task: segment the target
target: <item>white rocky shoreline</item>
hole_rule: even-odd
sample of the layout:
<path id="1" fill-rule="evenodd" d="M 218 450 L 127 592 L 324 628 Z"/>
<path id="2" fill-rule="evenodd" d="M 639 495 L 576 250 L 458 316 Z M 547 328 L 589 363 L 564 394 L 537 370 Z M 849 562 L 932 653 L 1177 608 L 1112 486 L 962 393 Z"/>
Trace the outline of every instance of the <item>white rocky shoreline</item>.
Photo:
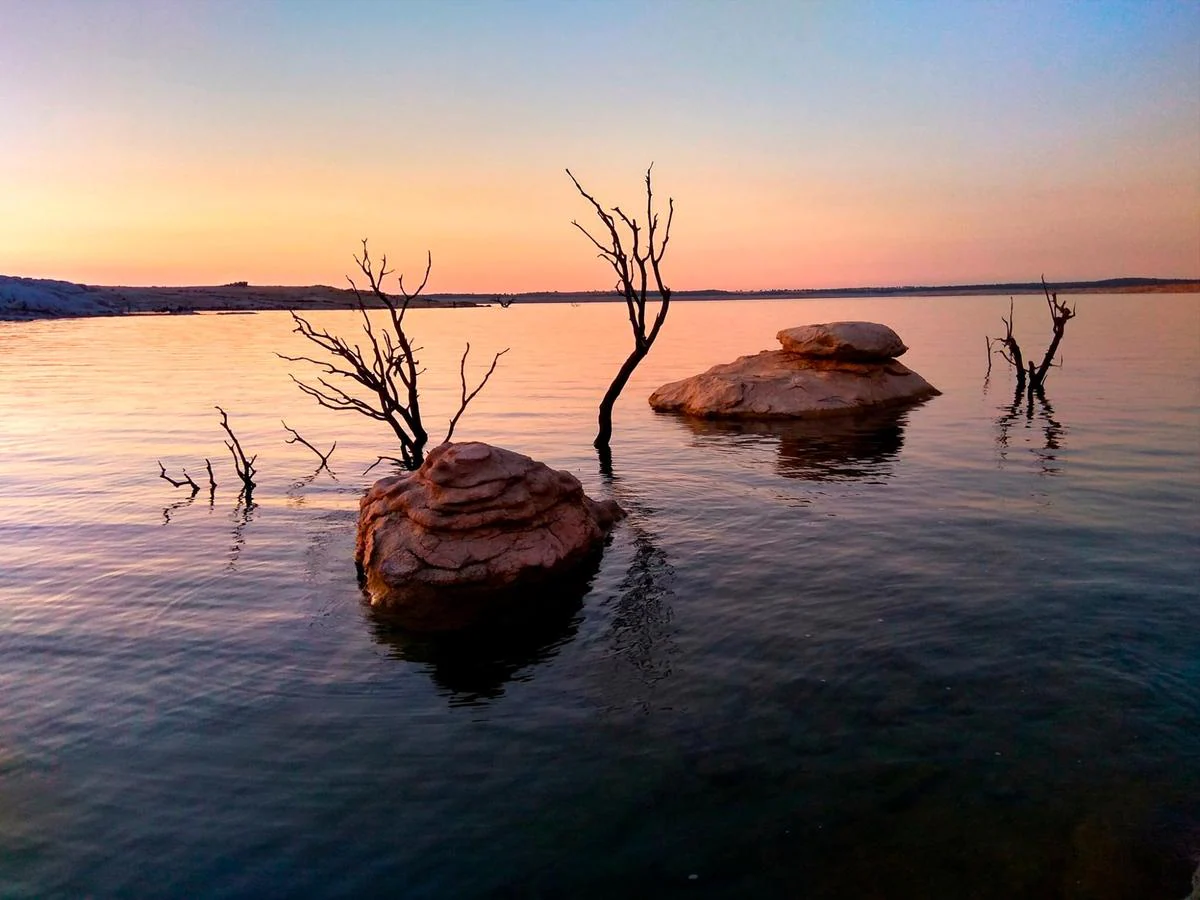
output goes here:
<path id="1" fill-rule="evenodd" d="M 355 309 L 356 301 L 353 291 L 323 285 L 305 286 L 256 286 L 243 282 L 214 286 L 158 287 L 84 285 L 66 281 L 0 275 L 0 321 L 25 321 L 42 319 L 114 316 L 137 314 L 182 314 L 200 312 L 248 312 L 278 310 Z M 412 300 L 412 307 L 439 306 L 472 306 L 477 304 L 470 301 L 432 299 L 421 297 Z"/>

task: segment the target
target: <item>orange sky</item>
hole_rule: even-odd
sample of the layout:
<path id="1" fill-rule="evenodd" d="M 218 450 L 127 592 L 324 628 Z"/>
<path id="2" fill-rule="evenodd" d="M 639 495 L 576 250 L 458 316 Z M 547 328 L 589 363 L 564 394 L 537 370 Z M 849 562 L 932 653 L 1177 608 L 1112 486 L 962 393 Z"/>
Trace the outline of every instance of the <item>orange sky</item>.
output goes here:
<path id="1" fill-rule="evenodd" d="M 653 159 L 659 195 L 676 197 L 677 216 L 667 270 L 672 287 L 740 289 L 1011 280 L 1200 275 L 1200 7 L 1190 3 L 1009 5 L 761 3 L 738 6 L 628 3 L 625 17 L 586 17 L 584 6 L 463 4 L 450 16 L 440 4 L 369 5 L 336 16 L 327 3 L 161 6 L 131 2 L 7 4 L 0 50 L 17 74 L 0 85 L 0 273 L 101 283 L 340 283 L 362 236 L 415 276 L 431 249 L 434 292 L 605 289 L 611 278 L 569 221 L 590 215 L 562 170 L 567 165 L 602 200 L 641 210 L 641 173 Z"/>

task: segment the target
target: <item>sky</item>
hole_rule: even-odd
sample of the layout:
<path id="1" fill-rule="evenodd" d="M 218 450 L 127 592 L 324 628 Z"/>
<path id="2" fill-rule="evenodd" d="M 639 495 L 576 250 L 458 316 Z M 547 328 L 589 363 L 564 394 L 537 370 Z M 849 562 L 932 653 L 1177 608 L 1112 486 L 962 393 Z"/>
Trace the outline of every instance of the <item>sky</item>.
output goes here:
<path id="1" fill-rule="evenodd" d="M 758 289 L 1085 279 L 1127 276 L 1200 277 L 1200 1 L 844 0 L 679 0 L 338 0 L 0 0 L 0 273 L 102 284 L 343 284 L 361 240 L 415 278 L 433 253 L 432 292 L 489 292 L 609 289 L 612 275 L 571 221 L 591 226 L 595 216 L 564 173 L 568 167 L 598 200 L 644 216 L 644 174 L 652 162 L 656 199 L 674 198 L 676 214 L 663 273 L 673 289 Z"/>

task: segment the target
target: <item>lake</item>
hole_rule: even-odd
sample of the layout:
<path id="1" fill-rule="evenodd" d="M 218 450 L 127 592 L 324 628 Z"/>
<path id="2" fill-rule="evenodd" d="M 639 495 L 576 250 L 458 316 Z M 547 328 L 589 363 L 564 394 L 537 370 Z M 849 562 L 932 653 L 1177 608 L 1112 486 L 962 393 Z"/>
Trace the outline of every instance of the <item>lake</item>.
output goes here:
<path id="1" fill-rule="evenodd" d="M 525 627 L 437 638 L 407 634 L 371 613 L 356 583 L 352 554 L 358 495 L 385 467 L 362 473 L 394 444 L 376 422 L 320 409 L 288 380 L 305 369 L 273 355 L 308 352 L 284 313 L 136 317 L 0 324 L 0 897 L 417 897 L 1184 898 L 1200 852 L 1200 303 L 1195 295 L 1080 295 L 1043 403 L 1013 405 L 1013 378 L 998 359 L 986 381 L 985 334 L 997 335 L 1008 297 L 680 303 L 617 407 L 611 478 L 601 477 L 592 445 L 596 402 L 631 344 L 622 306 L 599 304 L 409 311 L 426 372 L 422 405 L 436 444 L 457 401 L 458 356 L 468 340 L 476 373 L 497 349 L 511 348 L 455 435 L 507 446 L 577 475 L 591 496 L 614 497 L 628 510 L 591 581 Z M 887 322 L 912 348 L 903 360 L 945 393 L 911 410 L 839 425 L 728 427 L 654 414 L 645 399 L 657 385 L 770 346 L 782 327 L 846 319 Z M 223 407 L 261 475 L 249 509 L 240 500 L 214 405 Z M 1016 298 L 1017 334 L 1028 353 L 1044 349 L 1050 323 L 1042 297 Z M 220 486 L 191 498 L 158 477 L 158 462 L 202 481 L 208 456 Z M 331 476 L 282 430 L 281 419 L 323 449 L 336 440 Z M 313 313 L 316 323 L 350 334 L 356 313 Z"/>

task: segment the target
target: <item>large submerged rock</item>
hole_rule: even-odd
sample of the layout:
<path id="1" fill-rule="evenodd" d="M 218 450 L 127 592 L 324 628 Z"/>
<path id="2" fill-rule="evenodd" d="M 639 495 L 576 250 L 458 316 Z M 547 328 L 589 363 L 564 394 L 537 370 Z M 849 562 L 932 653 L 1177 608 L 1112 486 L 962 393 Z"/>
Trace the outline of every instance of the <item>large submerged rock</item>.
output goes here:
<path id="1" fill-rule="evenodd" d="M 786 329 L 777 334 L 783 350 L 768 350 L 715 366 L 704 373 L 661 386 L 648 400 L 656 410 L 680 412 L 694 416 L 732 418 L 804 418 L 882 408 L 919 401 L 941 392 L 895 358 L 908 350 L 894 330 L 880 324 L 864 322 L 839 322 Z"/>
<path id="2" fill-rule="evenodd" d="M 417 472 L 378 480 L 361 500 L 356 543 L 356 561 L 373 605 L 398 615 L 409 628 L 439 630 L 469 625 L 490 609 L 521 601 L 521 590 L 547 585 L 578 570 L 599 548 L 615 522 L 625 515 L 615 501 L 595 501 L 585 495 L 579 481 L 568 472 L 554 470 L 524 455 L 480 442 L 441 445 L 430 453 Z"/>

